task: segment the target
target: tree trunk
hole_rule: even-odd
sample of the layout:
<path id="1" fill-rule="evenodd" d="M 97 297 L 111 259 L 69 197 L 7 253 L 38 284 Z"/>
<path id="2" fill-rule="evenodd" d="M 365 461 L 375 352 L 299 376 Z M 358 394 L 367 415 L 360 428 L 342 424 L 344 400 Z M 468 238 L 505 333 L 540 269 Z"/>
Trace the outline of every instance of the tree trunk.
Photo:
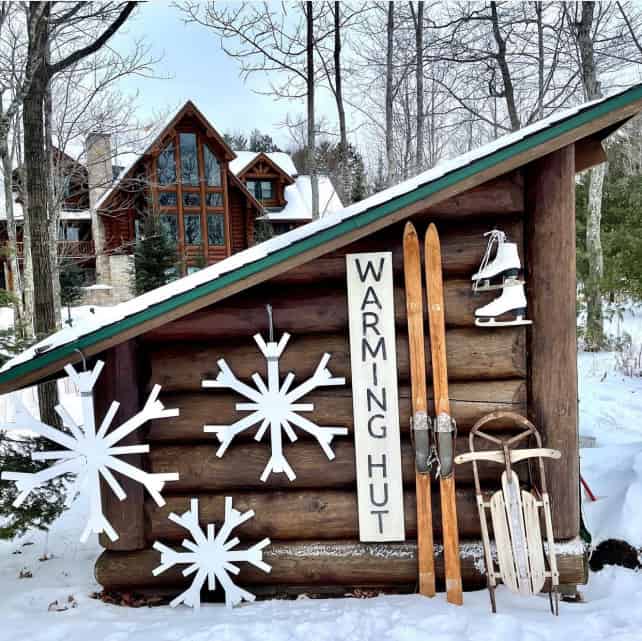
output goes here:
<path id="1" fill-rule="evenodd" d="M 45 97 L 45 145 L 48 168 L 48 190 L 47 194 L 49 227 L 49 246 L 51 266 L 53 298 L 55 308 L 56 328 L 61 328 L 61 309 L 59 263 L 58 254 L 58 235 L 59 217 L 61 202 L 59 198 L 60 190 L 57 169 L 54 162 L 53 150 L 51 82 L 48 82 Z M 49 47 L 47 53 L 47 61 L 49 61 Z"/>
<path id="2" fill-rule="evenodd" d="M 387 36 L 386 67 L 385 111 L 385 135 L 387 170 L 386 183 L 389 187 L 393 182 L 394 168 L 393 151 L 393 46 L 394 24 L 394 3 L 389 1 L 388 5 L 386 30 Z"/>
<path id="3" fill-rule="evenodd" d="M 47 6 L 43 19 L 36 20 L 30 37 L 28 57 L 32 62 L 33 77 L 30 89 L 23 102 L 24 156 L 26 172 L 26 190 L 29 195 L 27 221 L 31 242 L 31 254 L 33 266 L 34 292 L 34 330 L 37 337 L 41 339 L 56 330 L 56 322 L 49 243 L 47 158 L 45 149 L 44 110 L 48 79 L 47 70 L 41 53 L 47 40 L 48 18 L 49 10 Z M 57 389 L 55 381 L 39 385 L 38 394 L 41 420 L 48 424 L 59 425 L 58 417 L 54 409 L 58 401 Z M 37 5 L 32 4 L 29 11 L 38 10 Z"/>
<path id="4" fill-rule="evenodd" d="M 544 84 L 544 39 L 543 16 L 543 5 L 540 3 L 534 3 L 535 13 L 536 11 L 537 33 L 538 55 L 538 89 L 537 112 L 537 118 L 541 120 L 544 116 L 544 95 L 545 91 Z"/>
<path id="5" fill-rule="evenodd" d="M 14 328 L 17 334 L 21 335 L 25 333 L 25 325 L 21 273 L 20 273 L 17 249 L 17 235 L 13 204 L 13 172 L 11 158 L 9 153 L 7 136 L 5 133 L 0 140 L 0 156 L 2 163 L 2 167 L 4 183 L 4 194 L 7 223 L 8 251 L 9 264 L 12 275 L 12 292 L 16 299 L 14 307 L 15 313 Z"/>
<path id="6" fill-rule="evenodd" d="M 416 61 L 416 144 L 415 161 L 416 165 L 415 172 L 417 174 L 423 170 L 424 166 L 424 89 L 423 66 L 423 13 L 424 5 L 423 1 L 418 1 L 415 24 Z"/>
<path id="7" fill-rule="evenodd" d="M 346 117 L 343 100 L 342 85 L 341 52 L 341 39 L 340 2 L 336 1 L 334 4 L 334 57 L 335 79 L 335 92 L 339 122 L 340 136 L 340 156 L 341 172 L 340 170 L 341 182 L 339 192 L 344 205 L 351 205 L 351 182 L 350 169 L 348 159 L 348 147 Z"/>
<path id="8" fill-rule="evenodd" d="M 516 105 L 513 86 L 512 79 L 508 65 L 506 51 L 506 43 L 501 34 L 496 2 L 490 2 L 494 38 L 497 45 L 497 52 L 495 56 L 502 78 L 503 87 L 502 92 L 505 99 L 511 125 L 513 131 L 520 129 L 521 125 Z"/>
<path id="9" fill-rule="evenodd" d="M 305 7 L 307 32 L 306 41 L 307 71 L 307 136 L 308 140 L 307 149 L 308 170 L 310 175 L 311 184 L 312 206 L 312 218 L 316 220 L 319 216 L 319 196 L 318 181 L 316 161 L 316 145 L 315 100 L 314 73 L 314 35 L 313 12 L 313 2 L 307 0 Z"/>
<path id="10" fill-rule="evenodd" d="M 586 228 L 586 237 L 588 269 L 585 285 L 585 292 L 587 312 L 586 335 L 586 348 L 591 351 L 598 350 L 604 345 L 602 295 L 603 257 L 601 239 L 601 220 L 604 178 L 606 173 L 606 163 L 592 169 L 589 174 L 589 186 Z M 593 100 L 602 97 L 594 56 L 593 28 L 594 2 L 584 2 L 582 6 L 581 19 L 575 26 L 581 66 L 581 73 L 586 99 Z"/>

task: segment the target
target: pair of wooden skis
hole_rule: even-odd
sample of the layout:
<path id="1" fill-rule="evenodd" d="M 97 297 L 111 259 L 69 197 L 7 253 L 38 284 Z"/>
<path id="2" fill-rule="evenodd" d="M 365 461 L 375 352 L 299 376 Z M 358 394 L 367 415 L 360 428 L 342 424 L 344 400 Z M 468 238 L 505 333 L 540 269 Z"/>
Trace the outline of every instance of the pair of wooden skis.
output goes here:
<path id="1" fill-rule="evenodd" d="M 432 464 L 437 463 L 440 486 L 446 593 L 448 602 L 461 606 L 463 599 L 453 464 L 455 431 L 450 412 L 448 389 L 441 253 L 439 237 L 434 223 L 429 226 L 425 239 L 425 271 L 431 354 L 435 421 L 428 418 L 425 354 L 422 273 L 419 238 L 413 225 L 409 222 L 405 227 L 403 240 L 404 264 L 410 363 L 413 422 L 416 457 L 416 486 L 419 592 L 427 596 L 435 596 L 435 573 L 432 522 L 431 483 Z"/>

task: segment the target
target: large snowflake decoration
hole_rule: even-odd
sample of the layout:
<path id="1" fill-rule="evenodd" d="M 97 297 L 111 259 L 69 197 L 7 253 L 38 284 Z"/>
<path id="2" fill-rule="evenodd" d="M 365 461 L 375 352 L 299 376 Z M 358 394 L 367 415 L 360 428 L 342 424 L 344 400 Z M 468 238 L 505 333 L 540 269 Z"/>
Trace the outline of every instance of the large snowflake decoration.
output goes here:
<path id="1" fill-rule="evenodd" d="M 291 336 L 285 332 L 278 343 L 270 341 L 266 344 L 260 334 L 255 334 L 254 339 L 267 361 L 267 386 L 258 373 L 252 375 L 256 389 L 240 381 L 232 372 L 223 358 L 218 361 L 220 372 L 215 380 L 202 380 L 202 386 L 206 388 L 231 388 L 252 402 L 236 403 L 236 410 L 252 412 L 229 426 L 205 425 L 204 432 L 216 432 L 221 444 L 216 453 L 218 457 L 222 457 L 234 437 L 241 432 L 259 424 L 255 439 L 260 442 L 269 427 L 272 454 L 260 478 L 264 482 L 272 472 L 285 473 L 291 482 L 297 477 L 283 454 L 283 430 L 292 443 L 297 440 L 293 425 L 314 436 L 330 461 L 335 457 L 330 445 L 334 435 L 347 435 L 347 427 L 321 427 L 296 412 L 314 411 L 313 403 L 296 403 L 305 395 L 317 387 L 346 384 L 344 377 L 333 377 L 326 367 L 331 355 L 324 354 L 313 375 L 295 388 L 291 389 L 295 376 L 291 371 L 280 383 L 279 360 Z"/>
<path id="2" fill-rule="evenodd" d="M 254 601 L 255 595 L 239 587 L 231 580 L 230 573 L 238 575 L 240 571 L 234 563 L 247 562 L 267 573 L 271 572 L 271 567 L 262 560 L 264 548 L 270 544 L 270 538 L 265 538 L 248 549 L 240 550 L 234 549 L 240 541 L 237 537 L 229 538 L 232 530 L 254 516 L 253 510 L 242 513 L 232 507 L 232 497 L 225 497 L 225 519 L 217 535 L 213 524 L 207 524 L 207 534 L 200 528 L 198 516 L 198 499 L 191 499 L 190 509 L 182 515 L 171 513 L 168 518 L 190 532 L 193 540 L 183 540 L 182 545 L 188 552 L 175 550 L 157 541 L 153 546 L 161 555 L 161 564 L 153 570 L 153 575 L 157 576 L 175 565 L 189 564 L 182 572 L 185 577 L 197 573 L 189 588 L 179 595 L 170 604 L 173 608 L 183 602 L 187 605 L 200 608 L 200 592 L 207 578 L 209 591 L 216 589 L 216 578 L 224 589 L 226 605 L 232 607 L 243 600 Z"/>
<path id="3" fill-rule="evenodd" d="M 90 512 L 87 524 L 81 536 L 81 542 L 86 541 L 90 533 L 105 533 L 113 541 L 118 540 L 118 535 L 102 512 L 100 476 L 104 479 L 120 501 L 126 499 L 126 494 L 111 469 L 142 484 L 160 507 L 166 503 L 160 494 L 165 482 L 179 479 L 176 473 L 151 474 L 119 459 L 119 455 L 149 453 L 149 444 L 116 445 L 150 419 L 178 416 L 178 409 L 166 409 L 157 398 L 161 388 L 155 385 L 143 409 L 108 434 L 109 429 L 120 405 L 114 400 L 96 431 L 92 391 L 104 365 L 103 361 L 97 361 L 93 371 L 77 372 L 70 363 L 64 368 L 76 386 L 81 396 L 82 424 L 77 424 L 63 405 L 59 405 L 55 408 L 69 434 L 41 422 L 33 417 L 19 399 L 15 400 L 17 426 L 32 430 L 66 449 L 33 452 L 30 457 L 34 460 L 53 460 L 58 462 L 36 473 L 2 472 L 2 479 L 16 482 L 19 493 L 13 505 L 18 508 L 34 488 L 54 478 L 70 473 L 77 475 L 66 500 L 67 507 L 71 504 L 77 494 L 87 492 Z"/>

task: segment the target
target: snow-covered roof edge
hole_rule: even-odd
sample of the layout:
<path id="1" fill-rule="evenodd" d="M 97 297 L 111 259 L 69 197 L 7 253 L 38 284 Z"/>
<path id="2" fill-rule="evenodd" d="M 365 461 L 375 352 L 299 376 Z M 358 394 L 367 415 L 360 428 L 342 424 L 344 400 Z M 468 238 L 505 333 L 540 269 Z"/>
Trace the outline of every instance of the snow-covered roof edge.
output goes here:
<path id="1" fill-rule="evenodd" d="M 482 183 L 509 170 L 502 163 L 522 154 L 522 164 L 539 157 L 533 150 L 539 147 L 539 156 L 600 131 L 637 113 L 642 109 L 642 83 L 611 96 L 563 111 L 433 168 L 415 177 L 337 212 L 235 254 L 218 263 L 114 307 L 99 318 L 80 326 L 65 328 L 7 362 L 0 370 L 0 394 L 32 382 L 59 370 L 63 359 L 77 361 L 79 349 L 90 355 L 104 349 L 106 340 L 113 344 L 116 336 L 126 331 L 129 339 L 132 335 L 132 328 L 156 320 L 160 325 L 163 315 L 199 298 L 204 306 L 225 295 L 225 288 L 312 249 L 316 249 L 348 233 L 382 219 L 402 208 L 470 178 L 485 170 Z M 568 136 L 556 146 L 545 146 L 556 139 L 596 120 L 593 129 L 588 127 L 576 136 Z"/>

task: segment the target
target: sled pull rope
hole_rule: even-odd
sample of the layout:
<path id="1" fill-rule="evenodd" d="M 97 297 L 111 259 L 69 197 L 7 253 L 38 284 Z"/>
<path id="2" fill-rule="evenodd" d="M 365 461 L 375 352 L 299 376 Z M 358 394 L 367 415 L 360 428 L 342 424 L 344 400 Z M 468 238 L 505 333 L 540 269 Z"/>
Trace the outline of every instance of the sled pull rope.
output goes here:
<path id="1" fill-rule="evenodd" d="M 490 261 L 492 250 L 495 245 L 500 246 L 498 245 L 506 240 L 506 233 L 498 229 L 494 229 L 484 233 L 484 237 L 490 236 L 487 246 L 478 271 L 481 273 Z M 480 281 L 475 281 L 473 284 L 473 291 L 477 293 Z"/>

